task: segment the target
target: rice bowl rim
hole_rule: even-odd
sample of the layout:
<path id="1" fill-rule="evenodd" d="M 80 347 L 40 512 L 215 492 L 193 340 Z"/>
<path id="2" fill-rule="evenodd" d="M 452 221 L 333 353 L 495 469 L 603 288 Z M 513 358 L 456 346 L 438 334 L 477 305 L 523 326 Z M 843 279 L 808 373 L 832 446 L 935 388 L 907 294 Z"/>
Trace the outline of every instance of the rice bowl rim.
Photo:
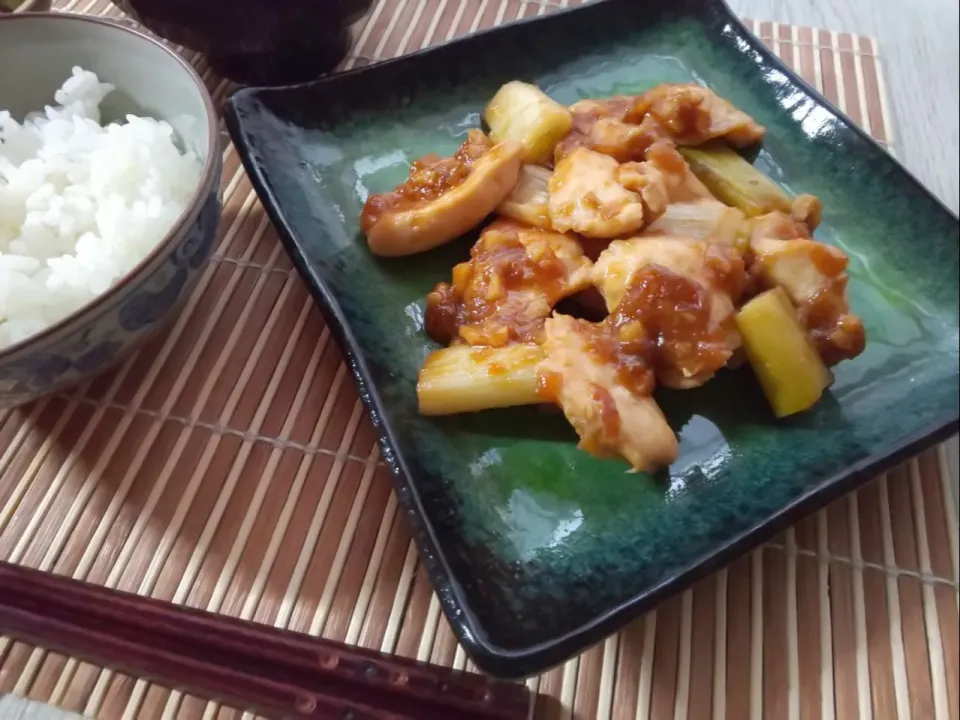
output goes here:
<path id="1" fill-rule="evenodd" d="M 159 259 L 169 252 L 170 247 L 197 219 L 209 193 L 214 179 L 214 172 L 220 161 L 220 139 L 218 115 L 211 96 L 199 74 L 184 58 L 161 42 L 141 31 L 108 19 L 67 13 L 47 12 L 26 12 L 20 13 L 0 14 L 0 24 L 29 20 L 87 23 L 101 26 L 131 35 L 162 50 L 167 55 L 173 57 L 178 65 L 191 79 L 200 92 L 205 109 L 209 148 L 197 186 L 187 206 L 162 239 L 130 270 L 119 278 L 106 290 L 59 320 L 47 326 L 42 330 L 0 350 L 0 364 L 34 344 L 41 343 L 70 326 L 81 322 L 83 318 L 121 292 L 133 281 Z M 110 82 L 102 78 L 100 82 Z"/>

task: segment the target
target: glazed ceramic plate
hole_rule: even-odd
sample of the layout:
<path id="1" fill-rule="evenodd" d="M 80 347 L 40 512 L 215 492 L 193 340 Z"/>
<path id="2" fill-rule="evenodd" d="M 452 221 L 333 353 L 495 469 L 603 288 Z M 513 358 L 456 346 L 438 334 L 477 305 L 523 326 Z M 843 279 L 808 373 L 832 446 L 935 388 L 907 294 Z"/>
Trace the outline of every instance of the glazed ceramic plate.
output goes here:
<path id="1" fill-rule="evenodd" d="M 891 158 L 774 58 L 718 0 L 605 0 L 535 20 L 512 24 L 404 58 L 299 87 L 240 90 L 229 103 L 228 126 L 270 216 L 337 335 L 382 443 L 426 567 L 456 634 L 479 668 L 499 676 L 525 676 L 559 663 L 789 524 L 958 428 L 958 221 Z M 425 294 L 468 254 L 471 237 L 407 260 L 373 258 L 358 228 L 358 218 L 367 195 L 389 189 L 404 180 L 410 160 L 427 153 L 452 153 L 501 83 L 513 79 L 535 82 L 560 102 L 643 90 L 658 83 L 696 81 L 716 90 L 769 128 L 756 164 L 792 191 L 817 194 L 826 205 L 819 237 L 842 247 L 851 256 L 851 301 L 866 323 L 870 345 L 862 356 L 837 368 L 834 388 L 813 412 L 786 422 L 774 421 L 749 370 L 725 372 L 701 390 L 657 395 L 682 444 L 678 461 L 659 477 L 626 473 L 622 463 L 595 459 L 576 448 L 576 436 L 561 417 L 532 408 L 439 419 L 418 416 L 415 387 L 418 370 L 432 345 L 421 329 Z"/>

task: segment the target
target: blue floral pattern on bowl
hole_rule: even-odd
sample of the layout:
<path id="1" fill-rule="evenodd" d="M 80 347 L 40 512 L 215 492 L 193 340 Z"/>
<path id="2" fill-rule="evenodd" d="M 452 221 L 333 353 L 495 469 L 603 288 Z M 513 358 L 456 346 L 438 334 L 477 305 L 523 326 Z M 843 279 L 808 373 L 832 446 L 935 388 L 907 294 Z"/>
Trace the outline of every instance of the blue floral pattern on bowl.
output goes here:
<path id="1" fill-rule="evenodd" d="M 201 210 L 190 225 L 182 230 L 180 236 L 135 275 L 127 279 L 79 316 L 0 359 L 0 407 L 18 406 L 88 379 L 104 371 L 142 344 L 167 323 L 192 289 L 212 251 L 221 213 L 221 203 L 217 193 L 220 183 L 221 168 L 219 162 Z"/>

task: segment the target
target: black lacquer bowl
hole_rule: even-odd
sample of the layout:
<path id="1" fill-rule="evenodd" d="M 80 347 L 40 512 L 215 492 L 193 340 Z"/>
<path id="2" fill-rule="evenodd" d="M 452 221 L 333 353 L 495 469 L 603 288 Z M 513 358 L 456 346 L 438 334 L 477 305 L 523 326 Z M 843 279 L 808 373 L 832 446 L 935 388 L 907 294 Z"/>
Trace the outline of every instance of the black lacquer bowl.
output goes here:
<path id="1" fill-rule="evenodd" d="M 335 67 L 345 56 L 350 43 L 349 26 L 370 7 L 372 0 L 112 0 L 115 4 L 157 35 L 204 54 L 216 73 L 242 84 L 277 85 L 313 80 Z"/>

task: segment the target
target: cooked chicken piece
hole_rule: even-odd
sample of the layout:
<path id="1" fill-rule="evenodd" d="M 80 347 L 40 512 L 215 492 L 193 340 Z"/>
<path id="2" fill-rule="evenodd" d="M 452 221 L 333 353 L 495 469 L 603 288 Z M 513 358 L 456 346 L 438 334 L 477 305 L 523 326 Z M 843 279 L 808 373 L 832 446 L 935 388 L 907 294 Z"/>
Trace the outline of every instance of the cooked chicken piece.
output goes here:
<path id="1" fill-rule="evenodd" d="M 811 233 L 821 223 L 822 207 L 822 203 L 817 197 L 805 194 L 801 194 L 794 199 L 791 210 L 791 216 L 794 221 L 803 223 Z"/>
<path id="2" fill-rule="evenodd" d="M 806 239 L 812 239 L 811 232 L 806 223 L 782 212 L 772 212 L 754 218 L 750 224 L 751 232 L 751 243 L 754 238 L 762 238 L 783 240 Z"/>
<path id="3" fill-rule="evenodd" d="M 578 147 L 583 147 L 612 157 L 621 162 L 642 160 L 648 147 L 661 137 L 660 128 L 651 122 L 642 126 L 643 115 L 634 116 L 632 112 L 637 99 L 630 96 L 618 96 L 604 100 L 588 99 L 579 101 L 570 107 L 573 118 L 573 130 L 555 147 L 554 160 L 558 162 Z"/>
<path id="4" fill-rule="evenodd" d="M 594 281 L 604 298 L 608 310 L 641 323 L 657 345 L 657 379 L 666 387 L 685 389 L 702 385 L 730 360 L 741 344 L 735 324 L 735 304 L 744 290 L 745 276 L 743 260 L 735 249 L 687 238 L 672 237 L 642 237 L 612 242 L 596 262 L 593 272 Z"/>
<path id="5" fill-rule="evenodd" d="M 846 291 L 848 258 L 840 249 L 810 239 L 807 225 L 780 213 L 772 213 L 755 221 L 750 243 L 753 258 L 748 269 L 763 288 L 782 287 L 796 306 L 800 320 L 825 363 L 830 366 L 859 355 L 864 349 L 866 341 L 862 320 L 850 312 Z"/>
<path id="6" fill-rule="evenodd" d="M 494 145 L 480 130 L 471 130 L 467 139 L 451 158 L 429 156 L 413 162 L 408 180 L 390 193 L 370 196 L 361 215 L 360 224 L 373 254 L 392 257 L 408 255 L 432 249 L 464 234 L 488 216 L 516 185 L 522 162 L 523 147 L 518 143 L 507 141 Z"/>
<path id="7" fill-rule="evenodd" d="M 745 279 L 744 264 L 736 250 L 688 237 L 652 235 L 645 234 L 641 236 L 612 242 L 597 260 L 592 272 L 594 282 L 604 298 L 609 312 L 614 312 L 638 273 L 646 266 L 659 266 L 679 275 L 685 276 L 705 286 L 719 290 L 732 306 L 740 297 Z"/>
<path id="8" fill-rule="evenodd" d="M 578 147 L 585 147 L 609 155 L 622 162 L 643 159 L 648 148 L 657 140 L 666 139 L 681 145 L 697 145 L 722 137 L 732 144 L 743 147 L 756 143 L 765 135 L 765 129 L 711 90 L 694 84 L 665 84 L 653 88 L 640 96 L 619 96 L 604 100 L 582 100 L 570 107 L 575 122 L 570 134 L 558 144 L 554 154 L 557 162 Z"/>
<path id="9" fill-rule="evenodd" d="M 471 260 L 454 266 L 451 284 L 441 283 L 428 295 L 425 322 L 426 333 L 434 340 L 445 344 L 463 342 L 473 345 L 498 347 L 514 342 L 541 342 L 543 322 L 560 299 L 590 287 L 592 263 L 584 256 L 578 241 L 572 236 L 525 226 L 510 220 L 499 219 L 485 229 L 471 251 Z"/>
<path id="10" fill-rule="evenodd" d="M 641 337 L 630 341 L 628 328 L 622 337 L 616 327 L 606 323 L 595 325 L 562 314 L 546 320 L 544 348 L 547 357 L 538 366 L 541 396 L 546 400 L 556 401 L 580 437 L 580 448 L 598 457 L 623 457 L 637 471 L 651 471 L 667 466 L 676 459 L 678 450 L 677 439 L 650 393 L 653 382 L 645 357 L 649 350 Z"/>
<path id="11" fill-rule="evenodd" d="M 606 239 L 620 237 L 637 231 L 660 215 L 666 206 L 666 195 L 662 173 L 651 163 L 629 163 L 622 165 L 609 156 L 583 148 L 578 148 L 559 162 L 549 182 L 549 211 L 552 227 L 559 232 L 573 231 L 590 238 Z"/>
<path id="12" fill-rule="evenodd" d="M 668 204 L 663 214 L 643 231 L 642 236 L 674 236 L 699 240 L 709 240 L 714 244 L 733 245 L 746 241 L 746 227 L 743 213 L 722 203 L 715 198 L 693 172 L 687 162 L 671 143 L 662 140 L 652 144 L 647 153 L 647 161 L 640 166 L 656 168 L 666 192 Z"/>
<path id="13" fill-rule="evenodd" d="M 548 185 L 551 175 L 551 170 L 540 166 L 530 165 L 523 165 L 518 182 L 506 199 L 498 206 L 497 213 L 504 216 L 532 226 L 550 230 L 551 226 L 549 214 L 549 194 Z"/>
<path id="14" fill-rule="evenodd" d="M 667 199 L 669 203 L 679 203 L 694 202 L 700 200 L 711 200 L 719 203 L 709 190 L 694 173 L 685 159 L 680 153 L 672 142 L 668 140 L 658 140 L 649 147 L 646 154 L 646 164 L 654 167 L 661 173 L 667 193 Z"/>
<path id="15" fill-rule="evenodd" d="M 694 84 L 664 84 L 653 88 L 640 96 L 631 112 L 632 116 L 640 115 L 654 119 L 674 142 L 683 145 L 699 145 L 714 139 L 723 138 L 735 146 L 744 147 L 758 143 L 765 134 L 765 129 L 750 117 L 707 88 Z"/>
<path id="16" fill-rule="evenodd" d="M 594 282 L 604 299 L 608 312 L 615 312 L 635 275 L 646 266 L 658 265 L 678 274 L 698 277 L 703 268 L 704 243 L 698 242 L 686 242 L 673 237 L 642 239 L 638 237 L 612 242 L 596 261 L 593 270 Z"/>

